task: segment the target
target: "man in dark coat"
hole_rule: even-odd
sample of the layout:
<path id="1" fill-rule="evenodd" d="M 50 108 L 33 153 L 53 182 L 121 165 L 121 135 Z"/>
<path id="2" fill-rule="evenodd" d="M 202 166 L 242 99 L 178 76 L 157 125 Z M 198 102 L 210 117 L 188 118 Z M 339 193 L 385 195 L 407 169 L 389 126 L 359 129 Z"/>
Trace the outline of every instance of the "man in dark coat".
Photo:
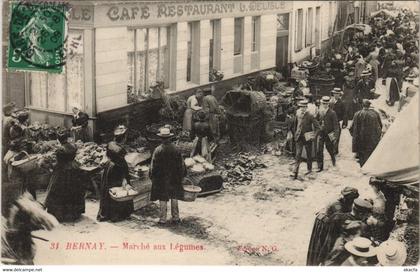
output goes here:
<path id="1" fill-rule="evenodd" d="M 336 114 L 330 107 L 330 97 L 324 96 L 321 100 L 320 108 L 319 109 L 317 118 L 320 125 L 319 137 L 318 144 L 317 152 L 318 172 L 323 171 L 324 159 L 323 152 L 324 154 L 324 144 L 331 157 L 332 163 L 335 167 L 336 162 L 335 155 L 335 142 L 338 136 L 339 130 L 339 125 Z"/>
<path id="2" fill-rule="evenodd" d="M 175 145 L 171 143 L 171 139 L 174 135 L 169 128 L 162 127 L 157 135 L 162 139 L 163 143 L 156 148 L 153 154 L 150 170 L 150 175 L 152 182 L 151 201 L 159 200 L 160 208 L 160 217 L 159 224 L 166 224 L 167 216 L 167 202 L 171 199 L 171 207 L 172 223 L 180 223 L 178 205 L 178 199 L 183 199 L 183 190 L 182 181 L 186 174 L 186 168 L 181 153 L 177 150 Z"/>
<path id="3" fill-rule="evenodd" d="M 382 124 L 380 116 L 376 111 L 370 108 L 370 101 L 366 99 L 363 102 L 363 109 L 357 112 L 354 117 L 350 130 L 350 132 L 353 138 L 352 141 L 352 149 L 354 153 L 358 154 L 359 160 L 359 164 L 363 166 L 380 141 L 382 132 Z"/>
<path id="4" fill-rule="evenodd" d="M 314 136 L 319 127 L 317 120 L 307 111 L 307 107 L 308 101 L 304 100 L 298 102 L 298 109 L 292 125 L 295 132 L 294 138 L 295 142 L 296 150 L 296 164 L 293 176 L 297 180 L 300 163 L 302 162 L 302 156 L 303 148 L 305 147 L 307 158 L 307 163 L 308 175 L 312 170 L 312 141 L 314 140 Z"/>
<path id="5" fill-rule="evenodd" d="M 312 265 L 316 266 L 324 261 L 328 253 L 324 247 L 324 251 L 322 250 L 326 241 L 331 222 L 330 218 L 339 213 L 347 213 L 351 211 L 354 200 L 359 197 L 358 189 L 350 187 L 346 187 L 342 189 L 340 197 L 334 202 L 330 204 L 322 210 L 317 213 L 314 224 L 310 240 L 307 257 L 307 265 Z"/>
<path id="6" fill-rule="evenodd" d="M 347 127 L 348 123 L 347 112 L 346 107 L 341 97 L 343 93 L 340 88 L 334 88 L 332 92 L 333 96 L 333 99 L 331 100 L 331 104 L 330 104 L 334 112 L 336 113 L 337 117 L 339 123 L 341 122 L 341 126 L 340 127 L 340 123 L 338 128 L 339 128 L 336 142 L 335 143 L 335 150 L 337 155 L 339 152 L 339 144 L 341 133 L 341 128 L 344 129 Z"/>
<path id="7" fill-rule="evenodd" d="M 375 87 L 375 83 L 371 78 L 371 73 L 369 70 L 365 70 L 361 73 L 361 77 L 358 81 L 356 87 L 357 93 L 357 97 L 359 101 L 360 104 L 363 99 L 372 99 L 374 96 Z"/>
<path id="8" fill-rule="evenodd" d="M 347 118 L 353 118 L 354 113 L 358 111 L 361 108 L 358 108 L 357 100 L 355 94 L 355 81 L 354 74 L 353 72 L 349 72 L 349 74 L 345 76 L 345 82 L 343 85 L 343 96 L 342 98 L 344 103 L 346 107 Z"/>

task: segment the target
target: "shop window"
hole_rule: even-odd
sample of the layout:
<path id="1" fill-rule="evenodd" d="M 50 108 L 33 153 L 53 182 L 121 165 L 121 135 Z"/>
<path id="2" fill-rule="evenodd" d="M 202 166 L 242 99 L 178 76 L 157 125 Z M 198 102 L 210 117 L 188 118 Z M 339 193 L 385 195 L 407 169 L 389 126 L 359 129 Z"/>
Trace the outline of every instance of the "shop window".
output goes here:
<path id="1" fill-rule="evenodd" d="M 303 40 L 303 9 L 298 9 L 296 15 L 295 22 L 296 20 L 295 26 L 296 24 L 295 45 L 295 51 L 299 51 L 302 49 L 303 45 L 302 46 Z"/>
<path id="2" fill-rule="evenodd" d="M 186 80 L 187 82 L 191 81 L 191 71 L 192 53 L 192 41 L 193 29 L 192 31 L 193 26 L 191 22 L 189 24 L 188 22 L 187 37 L 187 76 Z"/>
<path id="3" fill-rule="evenodd" d="M 244 21 L 243 17 L 239 18 L 235 18 L 234 23 L 234 55 L 241 55 L 243 50 L 243 37 Z"/>
<path id="4" fill-rule="evenodd" d="M 251 45 L 252 52 L 259 51 L 260 30 L 260 16 L 253 16 L 252 19 L 252 47 Z"/>
<path id="5" fill-rule="evenodd" d="M 131 89 L 134 94 L 141 97 L 147 94 L 150 87 L 154 85 L 158 82 L 163 82 L 165 88 L 169 88 L 169 50 L 168 46 L 169 28 L 165 27 L 153 27 L 155 28 L 128 29 L 129 40 L 128 53 L 128 67 L 129 73 L 128 88 Z"/>
<path id="6" fill-rule="evenodd" d="M 211 33 L 209 43 L 209 72 L 213 69 L 215 69 L 219 70 L 220 68 L 220 60 L 221 56 L 220 52 L 221 44 L 221 22 L 220 18 L 215 20 L 210 20 L 210 25 Z"/>
<path id="7" fill-rule="evenodd" d="M 242 17 L 240 18 L 235 18 L 234 21 L 234 48 L 233 69 L 233 73 L 242 73 L 243 69 L 243 55 L 244 33 L 244 18 Z"/>
<path id="8" fill-rule="evenodd" d="M 305 38 L 305 42 L 306 46 L 309 46 L 313 44 L 313 38 L 312 40 L 313 34 L 313 8 L 308 8 L 307 16 L 306 33 Z"/>
<path id="9" fill-rule="evenodd" d="M 31 73 L 30 79 L 29 105 L 36 108 L 45 109 L 60 112 L 71 112 L 72 107 L 77 106 L 83 107 L 84 97 L 84 72 L 83 65 L 84 61 L 83 42 L 83 31 L 70 30 L 68 37 L 68 45 L 67 58 L 65 68 L 63 74 Z"/>
<path id="10" fill-rule="evenodd" d="M 259 63 L 260 55 L 259 57 L 260 45 L 260 39 L 261 31 L 260 16 L 253 16 L 252 19 L 252 27 L 251 52 L 251 70 L 255 70 L 259 68 Z"/>
<path id="11" fill-rule="evenodd" d="M 328 23 L 329 21 L 328 28 L 328 35 L 331 36 L 333 31 L 333 6 L 332 2 L 329 2 L 328 21 L 329 19 Z"/>
<path id="12" fill-rule="evenodd" d="M 200 63 L 199 62 L 199 43 L 200 35 L 199 30 L 200 26 L 200 22 L 189 22 L 187 32 L 187 72 L 186 81 L 194 83 L 199 84 L 199 69 L 194 69 L 194 67 L 199 67 Z"/>

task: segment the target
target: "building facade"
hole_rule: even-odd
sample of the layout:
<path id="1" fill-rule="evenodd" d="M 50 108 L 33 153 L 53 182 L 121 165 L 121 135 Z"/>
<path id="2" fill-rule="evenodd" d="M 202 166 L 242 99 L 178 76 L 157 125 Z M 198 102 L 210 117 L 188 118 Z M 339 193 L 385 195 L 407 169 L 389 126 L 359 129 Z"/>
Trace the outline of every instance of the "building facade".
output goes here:
<path id="1" fill-rule="evenodd" d="M 158 82 L 162 83 L 168 94 L 189 94 L 195 89 L 212 83 L 211 71 L 220 71 L 223 75 L 223 81 L 216 83 L 220 86 L 226 85 L 259 71 L 276 68 L 280 71 L 291 63 L 301 61 L 319 53 L 323 45 L 333 34 L 337 16 L 338 1 L 190 1 L 186 0 L 168 1 L 144 1 L 136 0 L 114 1 L 81 1 L 70 1 L 71 6 L 67 38 L 68 48 L 66 65 L 63 74 L 52 74 L 29 72 L 3 73 L 7 80 L 3 85 L 3 100 L 17 100 L 31 111 L 31 121 L 45 122 L 53 126 L 70 126 L 72 106 L 78 106 L 90 115 L 92 131 L 111 120 L 132 119 L 143 124 L 152 121 L 156 111 L 145 110 L 155 101 L 150 96 L 150 88 Z M 8 48 L 3 43 L 3 51 Z M 22 79 L 15 81 L 16 76 Z"/>

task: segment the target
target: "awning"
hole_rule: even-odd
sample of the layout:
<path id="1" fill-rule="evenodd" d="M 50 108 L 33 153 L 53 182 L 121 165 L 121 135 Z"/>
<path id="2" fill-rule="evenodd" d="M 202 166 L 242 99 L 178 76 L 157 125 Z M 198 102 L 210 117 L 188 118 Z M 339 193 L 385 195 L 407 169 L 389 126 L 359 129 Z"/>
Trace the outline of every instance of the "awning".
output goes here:
<path id="1" fill-rule="evenodd" d="M 419 121 L 419 94 L 417 93 L 411 100 L 409 104 L 397 115 L 395 120 L 386 133 L 368 160 L 361 170 L 366 174 L 392 182 L 398 183 L 402 185 L 419 183 L 420 176 Z"/>

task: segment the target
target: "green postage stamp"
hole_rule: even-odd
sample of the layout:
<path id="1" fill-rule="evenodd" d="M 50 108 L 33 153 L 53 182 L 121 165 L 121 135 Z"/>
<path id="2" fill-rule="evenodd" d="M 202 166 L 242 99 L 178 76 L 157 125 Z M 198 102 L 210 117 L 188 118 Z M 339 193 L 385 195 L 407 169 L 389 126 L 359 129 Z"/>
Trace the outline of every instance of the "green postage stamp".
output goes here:
<path id="1" fill-rule="evenodd" d="M 67 17 L 66 12 L 67 7 L 64 3 L 56 2 L 47 2 L 21 1 L 19 2 L 11 2 L 9 33 L 8 66 L 9 70 L 32 71 L 39 71 L 55 73 L 61 73 L 65 64 L 66 56 Z"/>

